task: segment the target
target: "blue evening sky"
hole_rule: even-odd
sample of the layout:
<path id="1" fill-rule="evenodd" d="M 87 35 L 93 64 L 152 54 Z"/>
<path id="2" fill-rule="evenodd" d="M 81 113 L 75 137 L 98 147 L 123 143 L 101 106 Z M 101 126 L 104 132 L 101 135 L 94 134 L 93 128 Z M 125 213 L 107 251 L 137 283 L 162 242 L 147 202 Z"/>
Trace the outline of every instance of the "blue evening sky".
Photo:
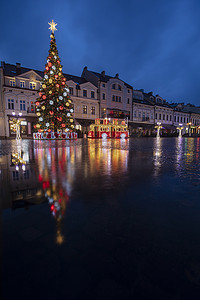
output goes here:
<path id="1" fill-rule="evenodd" d="M 25 67 L 43 70 L 48 52 L 50 40 L 48 27 L 48 23 L 53 19 L 57 24 L 56 41 L 64 72 L 80 76 L 85 65 L 90 70 L 100 72 L 105 69 L 106 74 L 113 75 L 119 72 L 119 77 L 137 89 L 143 88 L 146 92 L 152 91 L 169 101 L 189 102 L 200 106 L 200 0 L 131 0 L 104 0 L 100 1 L 92 0 L 72 0 L 44 1 L 40 0 L 30 1 L 12 0 L 8 1 L 2 0 L 1 5 L 1 13 L 0 24 L 1 28 L 0 51 L 0 60 L 13 64 L 19 62 Z"/>

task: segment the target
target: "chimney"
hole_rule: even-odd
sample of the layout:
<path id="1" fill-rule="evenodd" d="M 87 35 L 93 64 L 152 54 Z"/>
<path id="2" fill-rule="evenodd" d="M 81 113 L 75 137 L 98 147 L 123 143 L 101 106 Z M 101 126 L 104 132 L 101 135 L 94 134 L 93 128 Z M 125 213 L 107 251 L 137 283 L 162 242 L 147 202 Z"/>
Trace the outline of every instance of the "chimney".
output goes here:
<path id="1" fill-rule="evenodd" d="M 115 78 L 119 78 L 119 74 L 117 73 L 115 76 Z"/>
<path id="2" fill-rule="evenodd" d="M 5 66 L 5 61 L 1 61 L 1 66 L 4 70 Z"/>
<path id="3" fill-rule="evenodd" d="M 21 63 L 16 63 L 16 73 L 17 75 L 21 74 Z"/>
<path id="4" fill-rule="evenodd" d="M 101 74 L 104 78 L 105 76 L 105 71 L 102 71 Z"/>
<path id="5" fill-rule="evenodd" d="M 87 66 L 85 66 L 84 69 L 85 72 L 87 70 Z"/>

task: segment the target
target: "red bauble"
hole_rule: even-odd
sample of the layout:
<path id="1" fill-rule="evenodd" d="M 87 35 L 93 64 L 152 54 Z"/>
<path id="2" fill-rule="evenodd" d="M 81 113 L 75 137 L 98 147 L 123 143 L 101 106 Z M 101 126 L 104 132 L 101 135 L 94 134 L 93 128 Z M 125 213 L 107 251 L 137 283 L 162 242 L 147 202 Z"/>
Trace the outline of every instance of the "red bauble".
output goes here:
<path id="1" fill-rule="evenodd" d="M 48 66 L 51 67 L 52 65 L 52 63 L 50 62 L 48 62 Z"/>
<path id="2" fill-rule="evenodd" d="M 57 120 L 61 122 L 62 121 L 62 117 L 57 117 Z"/>
<path id="3" fill-rule="evenodd" d="M 51 132 L 51 129 L 48 129 L 48 132 Z"/>
<path id="4" fill-rule="evenodd" d="M 43 130 L 40 129 L 37 131 L 41 132 Z"/>
<path id="5" fill-rule="evenodd" d="M 44 95 L 41 97 L 45 100 L 46 99 L 46 95 Z"/>
<path id="6" fill-rule="evenodd" d="M 39 94 L 40 98 L 42 95 L 42 93 L 40 91 Z"/>
<path id="7" fill-rule="evenodd" d="M 55 75 L 56 80 L 58 77 L 58 75 Z"/>
<path id="8" fill-rule="evenodd" d="M 62 84 L 65 85 L 65 82 L 63 80 Z"/>
<path id="9" fill-rule="evenodd" d="M 63 127 L 65 127 L 65 124 L 63 123 L 60 125 Z"/>
<path id="10" fill-rule="evenodd" d="M 60 64 L 60 61 L 58 59 L 57 63 Z"/>
<path id="11" fill-rule="evenodd" d="M 50 115 L 53 115 L 55 113 L 52 111 L 50 111 Z"/>
<path id="12" fill-rule="evenodd" d="M 56 86 L 58 89 L 60 85 L 58 84 L 56 84 Z"/>
<path id="13" fill-rule="evenodd" d="M 45 69 L 48 71 L 49 69 L 49 67 L 47 65 Z"/>
<path id="14" fill-rule="evenodd" d="M 37 100 L 36 105 L 37 106 L 41 105 L 40 104 Z"/>
<path id="15" fill-rule="evenodd" d="M 36 128 L 36 125 L 32 126 L 35 128 Z"/>
<path id="16" fill-rule="evenodd" d="M 62 110 L 63 110 L 63 106 L 60 106 L 59 109 Z"/>

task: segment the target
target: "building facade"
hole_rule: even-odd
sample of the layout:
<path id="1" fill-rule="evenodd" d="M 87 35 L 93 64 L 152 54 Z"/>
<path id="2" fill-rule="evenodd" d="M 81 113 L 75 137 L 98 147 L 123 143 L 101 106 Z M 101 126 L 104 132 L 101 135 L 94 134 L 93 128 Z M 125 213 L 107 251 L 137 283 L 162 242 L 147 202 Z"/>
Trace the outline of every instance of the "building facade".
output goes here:
<path id="1" fill-rule="evenodd" d="M 100 73 L 88 70 L 85 66 L 82 73 L 82 77 L 93 84 L 98 88 L 98 98 L 100 105 L 100 118 L 106 118 L 104 117 L 112 118 L 116 118 L 132 120 L 132 100 L 133 94 L 132 96 L 133 87 L 128 84 L 123 81 L 124 80 L 119 79 L 119 74 L 116 74 L 114 77 L 107 75 L 104 70 Z"/>
<path id="2" fill-rule="evenodd" d="M 23 138 L 32 138 L 33 130 L 33 126 L 37 119 L 35 111 L 35 102 L 38 97 L 38 92 L 40 87 L 40 83 L 43 77 L 43 72 L 22 67 L 18 62 L 15 66 L 4 62 L 1 62 L 0 75 L 0 138 L 11 138 L 16 136 L 16 129 L 10 124 L 10 120 L 13 118 L 21 120 L 21 134 Z M 95 119 L 99 117 L 99 103 L 97 91 L 97 87 L 92 84 L 92 83 L 81 77 L 65 74 L 66 82 L 69 87 L 71 99 L 74 106 L 74 115 L 76 128 L 82 131 L 86 131 L 88 127 Z"/>
<path id="3" fill-rule="evenodd" d="M 162 127 L 161 131 L 161 135 L 177 135 L 178 131 L 177 127 L 183 127 L 182 133 L 191 136 L 200 135 L 200 108 L 190 104 L 178 103 L 169 104 L 165 99 L 158 95 L 153 95 L 153 92 L 146 93 L 142 90 L 136 90 L 130 85 L 120 79 L 118 73 L 114 77 L 107 75 L 104 70 L 100 73 L 88 70 L 86 66 L 83 70 L 81 77 L 68 74 L 64 74 L 74 108 L 75 127 L 84 133 L 89 130 L 89 126 L 97 118 L 110 118 L 127 119 L 131 136 L 156 136 L 156 131 L 155 126 L 160 122 Z M 1 61 L 0 74 L 0 138 L 14 138 L 16 135 L 15 127 L 10 122 L 11 118 L 20 119 L 21 123 L 21 134 L 23 138 L 32 138 L 33 131 L 33 127 L 37 119 L 35 112 L 35 102 L 38 97 L 38 93 L 44 73 L 40 71 L 22 67 L 20 63 L 13 65 Z"/>

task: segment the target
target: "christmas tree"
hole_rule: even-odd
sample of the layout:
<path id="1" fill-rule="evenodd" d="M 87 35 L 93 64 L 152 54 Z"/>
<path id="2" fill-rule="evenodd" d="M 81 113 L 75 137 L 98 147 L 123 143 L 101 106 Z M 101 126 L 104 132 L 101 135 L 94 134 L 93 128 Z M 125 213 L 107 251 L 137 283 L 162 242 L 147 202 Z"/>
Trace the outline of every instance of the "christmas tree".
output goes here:
<path id="1" fill-rule="evenodd" d="M 66 84 L 66 79 L 63 74 L 62 70 L 62 66 L 58 54 L 54 32 L 56 30 L 56 25 L 53 20 L 49 25 L 52 32 L 50 36 L 51 40 L 49 53 L 45 67 L 44 76 L 39 93 L 39 97 L 36 101 L 36 113 L 38 117 L 38 121 L 35 127 L 39 132 L 43 132 L 54 133 L 54 137 L 57 138 L 59 132 L 65 132 L 74 130 L 73 109 L 72 104 L 70 98 L 68 94 L 69 90 Z"/>

